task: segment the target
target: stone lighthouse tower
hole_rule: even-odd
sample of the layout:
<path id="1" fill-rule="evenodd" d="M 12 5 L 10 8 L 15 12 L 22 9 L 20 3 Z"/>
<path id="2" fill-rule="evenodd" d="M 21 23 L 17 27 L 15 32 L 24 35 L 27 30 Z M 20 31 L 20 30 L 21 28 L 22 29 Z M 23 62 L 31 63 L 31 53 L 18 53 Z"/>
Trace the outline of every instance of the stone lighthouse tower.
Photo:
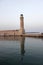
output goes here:
<path id="1" fill-rule="evenodd" d="M 22 13 L 20 16 L 20 34 L 24 34 L 25 33 L 24 26 L 24 18 Z"/>

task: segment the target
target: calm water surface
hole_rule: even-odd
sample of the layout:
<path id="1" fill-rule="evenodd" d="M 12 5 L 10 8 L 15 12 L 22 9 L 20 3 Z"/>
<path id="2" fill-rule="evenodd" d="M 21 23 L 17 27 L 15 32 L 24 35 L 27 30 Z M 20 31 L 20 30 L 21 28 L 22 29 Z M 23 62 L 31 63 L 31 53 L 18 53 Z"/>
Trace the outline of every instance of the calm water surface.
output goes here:
<path id="1" fill-rule="evenodd" d="M 28 37 L 24 38 L 18 38 L 20 37 L 16 38 L 1 38 L 0 41 L 0 65 L 43 65 L 43 39 L 33 38 L 26 38 Z"/>

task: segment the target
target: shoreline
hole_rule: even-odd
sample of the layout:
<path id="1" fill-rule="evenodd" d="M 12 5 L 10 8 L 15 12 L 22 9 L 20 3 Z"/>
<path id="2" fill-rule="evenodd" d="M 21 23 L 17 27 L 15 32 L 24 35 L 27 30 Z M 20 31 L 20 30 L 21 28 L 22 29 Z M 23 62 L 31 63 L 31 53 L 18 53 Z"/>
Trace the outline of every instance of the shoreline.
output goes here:
<path id="1" fill-rule="evenodd" d="M 0 37 L 13 37 L 11 36 L 18 37 L 16 36 L 21 37 L 34 37 L 39 38 L 43 38 L 43 34 L 31 34 L 33 33 L 29 34 L 25 33 L 27 34 L 15 35 L 10 34 L 12 35 L 7 35 L 3 34 L 5 35 L 0 35 Z"/>

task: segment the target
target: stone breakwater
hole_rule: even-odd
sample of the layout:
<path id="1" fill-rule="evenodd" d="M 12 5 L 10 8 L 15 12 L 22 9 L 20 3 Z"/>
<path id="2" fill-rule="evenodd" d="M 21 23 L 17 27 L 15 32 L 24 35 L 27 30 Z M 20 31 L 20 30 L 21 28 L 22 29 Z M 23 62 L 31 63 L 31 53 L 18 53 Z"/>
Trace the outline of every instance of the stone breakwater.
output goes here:
<path id="1" fill-rule="evenodd" d="M 0 37 L 8 37 L 15 36 L 13 37 L 17 36 L 20 37 L 18 36 L 25 37 L 32 37 L 43 38 L 43 33 L 33 34 L 35 33 L 31 34 L 33 33 L 29 34 L 30 33 L 19 34 L 15 32 L 17 31 L 12 31 L 14 30 L 10 31 L 0 31 Z M 15 33 L 16 33 L 16 34 L 15 35 Z"/>
<path id="2" fill-rule="evenodd" d="M 43 34 L 34 34 L 30 33 L 32 34 L 24 34 L 21 36 L 28 37 L 34 37 L 39 38 L 43 38 Z"/>

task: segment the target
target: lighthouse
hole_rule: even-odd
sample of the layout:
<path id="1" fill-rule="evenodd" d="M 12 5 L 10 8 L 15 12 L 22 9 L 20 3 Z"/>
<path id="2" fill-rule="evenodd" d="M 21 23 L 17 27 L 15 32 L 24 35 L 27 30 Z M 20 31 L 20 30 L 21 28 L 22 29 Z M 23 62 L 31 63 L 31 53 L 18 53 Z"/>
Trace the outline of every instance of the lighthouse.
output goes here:
<path id="1" fill-rule="evenodd" d="M 25 33 L 24 26 L 24 18 L 22 13 L 20 16 L 20 34 L 24 34 Z"/>

